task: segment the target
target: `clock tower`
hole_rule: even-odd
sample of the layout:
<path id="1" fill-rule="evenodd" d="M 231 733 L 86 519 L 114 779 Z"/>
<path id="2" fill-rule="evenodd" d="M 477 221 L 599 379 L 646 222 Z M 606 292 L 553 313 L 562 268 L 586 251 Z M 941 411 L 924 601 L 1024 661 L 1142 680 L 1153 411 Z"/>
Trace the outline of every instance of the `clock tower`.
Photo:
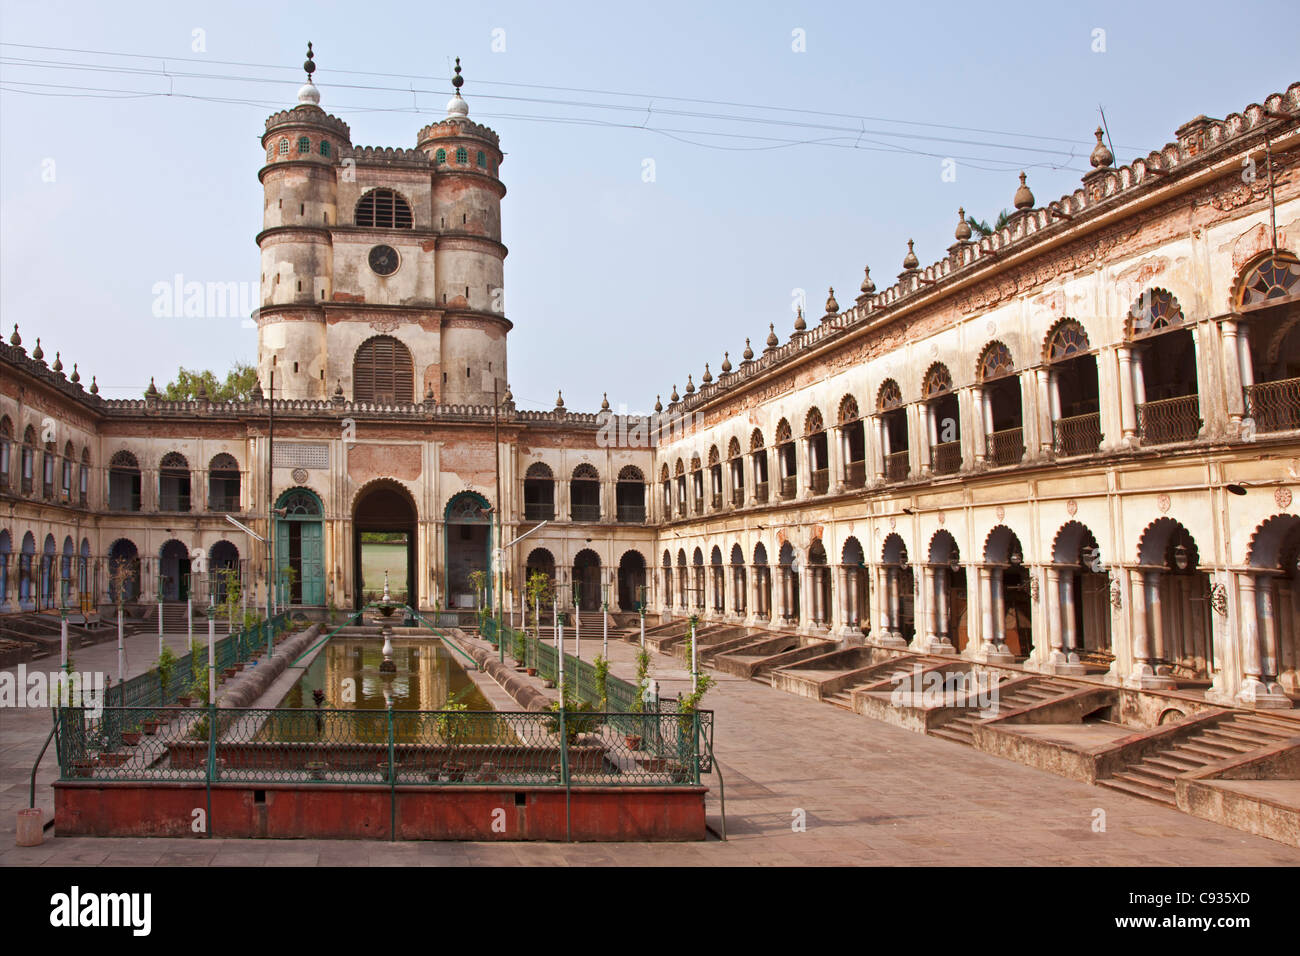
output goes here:
<path id="1" fill-rule="evenodd" d="M 506 389 L 506 336 L 512 324 L 505 318 L 500 202 L 506 191 L 498 176 L 503 157 L 496 132 L 469 120 L 458 59 L 445 117 L 419 131 L 416 150 L 352 146 L 348 125 L 320 109 L 313 53 L 308 45 L 307 83 L 299 91 L 297 107 L 269 116 L 262 140 L 266 162 L 259 175 L 264 188 L 264 228 L 258 236 L 262 265 L 258 366 L 264 391 L 273 372 L 276 397 L 323 400 L 338 394 L 349 400 L 392 406 L 431 399 L 442 404 L 485 404 Z"/>

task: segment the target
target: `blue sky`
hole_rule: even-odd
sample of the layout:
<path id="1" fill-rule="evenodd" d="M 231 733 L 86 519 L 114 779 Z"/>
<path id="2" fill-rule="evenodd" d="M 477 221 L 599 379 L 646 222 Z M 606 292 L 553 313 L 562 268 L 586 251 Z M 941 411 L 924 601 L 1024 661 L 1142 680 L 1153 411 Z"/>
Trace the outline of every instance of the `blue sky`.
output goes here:
<path id="1" fill-rule="evenodd" d="M 594 411 L 602 396 L 640 412 L 730 351 L 736 363 L 748 335 L 758 350 L 772 322 L 784 342 L 792 326 L 792 290 L 805 289 L 814 322 L 832 284 L 842 307 L 851 304 L 867 263 L 881 289 L 894 280 L 911 237 L 923 266 L 950 245 L 958 206 L 989 222 L 1010 203 L 1022 167 L 1040 205 L 1073 189 L 1086 166 L 1101 103 L 1120 163 L 1159 147 L 1190 117 L 1234 112 L 1297 79 L 1294 29 L 1283 29 L 1281 3 L 1091 3 L 1068 9 L 1039 4 L 517 4 L 5 3 L 0 3 L 0 42 L 0 68 L 0 298 L 6 338 L 17 321 L 29 350 L 39 334 L 45 352 L 96 376 L 108 397 L 137 397 L 153 375 L 161 386 L 182 365 L 223 371 L 255 356 L 256 334 L 235 318 L 160 318 L 154 315 L 154 285 L 181 273 L 187 281 L 257 283 L 261 207 L 259 134 L 268 113 L 294 105 L 306 40 L 314 42 L 323 107 L 350 123 L 354 145 L 414 147 L 417 129 L 444 113 L 452 57 L 463 60 L 471 116 L 498 131 L 505 151 L 503 216 L 511 385 L 521 407 L 549 407 L 561 387 L 569 409 Z M 31 47 L 142 54 L 130 59 Z M 126 98 L 86 88 L 173 94 Z M 955 157 L 956 181 L 941 177 L 948 157 Z M 182 72 L 237 77 L 233 80 L 179 77 Z"/>

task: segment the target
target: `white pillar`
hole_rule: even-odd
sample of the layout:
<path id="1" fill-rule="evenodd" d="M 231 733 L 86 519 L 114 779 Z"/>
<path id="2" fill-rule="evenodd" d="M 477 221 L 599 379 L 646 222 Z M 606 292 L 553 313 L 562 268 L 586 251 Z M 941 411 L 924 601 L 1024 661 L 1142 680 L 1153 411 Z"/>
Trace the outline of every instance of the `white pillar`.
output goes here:
<path id="1" fill-rule="evenodd" d="M 1136 437 L 1136 418 L 1134 384 L 1131 349 L 1125 345 L 1116 349 L 1119 366 L 1120 420 L 1124 443 L 1132 444 Z"/>

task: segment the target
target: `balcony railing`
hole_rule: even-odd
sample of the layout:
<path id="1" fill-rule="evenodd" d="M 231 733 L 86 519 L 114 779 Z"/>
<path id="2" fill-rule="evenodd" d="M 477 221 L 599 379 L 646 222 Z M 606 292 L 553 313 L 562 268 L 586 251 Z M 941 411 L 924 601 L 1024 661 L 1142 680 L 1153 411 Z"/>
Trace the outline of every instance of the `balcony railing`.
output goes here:
<path id="1" fill-rule="evenodd" d="M 865 461 L 851 461 L 847 463 L 845 471 L 845 484 L 851 488 L 860 488 L 865 486 Z"/>
<path id="2" fill-rule="evenodd" d="M 908 476 L 910 471 L 909 452 L 906 450 L 885 455 L 885 476 L 888 481 L 893 482 L 905 480 Z"/>
<path id="3" fill-rule="evenodd" d="M 791 475 L 782 478 L 780 484 L 780 495 L 782 499 L 787 499 L 792 498 L 796 495 L 797 489 L 797 476 Z"/>
<path id="4" fill-rule="evenodd" d="M 617 520 L 621 523 L 643 523 L 645 520 L 645 508 L 643 504 L 619 504 L 617 507 Z"/>
<path id="5" fill-rule="evenodd" d="M 190 512 L 190 496 L 187 494 L 165 493 L 160 495 L 158 509 L 159 511 L 172 512 Z"/>
<path id="6" fill-rule="evenodd" d="M 1066 457 L 1096 453 L 1101 440 L 1099 412 L 1085 414 L 1058 419 L 1053 422 L 1054 450 L 1058 456 Z"/>
<path id="7" fill-rule="evenodd" d="M 961 446 L 960 441 L 937 443 L 931 450 L 931 467 L 934 474 L 949 474 L 957 472 L 961 465 Z"/>
<path id="8" fill-rule="evenodd" d="M 732 492 L 732 505 L 735 507 L 742 507 L 744 503 L 744 488 L 734 488 Z"/>
<path id="9" fill-rule="evenodd" d="M 761 482 L 757 482 L 755 486 L 755 500 L 763 504 L 769 500 L 769 483 L 765 481 Z"/>
<path id="10" fill-rule="evenodd" d="M 678 501 L 676 508 L 677 517 L 686 517 L 686 506 L 685 502 Z"/>
<path id="11" fill-rule="evenodd" d="M 714 492 L 711 496 L 711 509 L 716 511 L 722 507 L 722 496 L 721 492 Z"/>
<path id="12" fill-rule="evenodd" d="M 1144 445 L 1158 445 L 1195 440 L 1201 425 L 1199 414 L 1199 395 L 1193 394 L 1139 404 L 1137 408 L 1140 440 Z"/>
<path id="13" fill-rule="evenodd" d="M 597 503 L 586 503 L 576 502 L 571 504 L 571 520 L 577 522 L 592 522 L 600 520 L 600 505 Z"/>
<path id="14" fill-rule="evenodd" d="M 697 497 L 692 503 L 692 512 L 697 515 L 703 514 L 703 503 L 702 499 Z"/>
<path id="15" fill-rule="evenodd" d="M 208 502 L 208 510 L 212 512 L 236 512 L 240 511 L 239 496 L 214 495 L 209 497 Z M 525 506 L 526 513 L 530 506 Z"/>
<path id="16" fill-rule="evenodd" d="M 1244 387 L 1246 415 L 1254 422 L 1255 431 L 1266 432 L 1300 429 L 1300 377 L 1259 383 Z"/>
<path id="17" fill-rule="evenodd" d="M 1006 466 L 1018 464 L 1024 457 L 1023 428 L 1017 427 L 993 432 L 987 435 L 988 449 L 988 459 L 994 466 Z"/>
<path id="18" fill-rule="evenodd" d="M 812 489 L 814 493 L 823 494 L 828 490 L 829 484 L 829 470 L 825 468 L 814 470 L 812 474 Z"/>
<path id="19" fill-rule="evenodd" d="M 107 510 L 119 512 L 139 512 L 141 508 L 141 498 L 140 494 L 118 493 L 110 494 Z"/>
<path id="20" fill-rule="evenodd" d="M 526 502 L 524 508 L 524 520 L 529 521 L 536 521 L 553 520 L 555 516 L 554 505 L 550 502 Z M 223 510 L 225 509 L 214 508 L 211 510 Z"/>
<path id="21" fill-rule="evenodd" d="M 23 475 L 21 478 L 21 484 L 20 486 L 22 494 L 31 494 L 33 486 L 33 478 L 29 475 Z"/>

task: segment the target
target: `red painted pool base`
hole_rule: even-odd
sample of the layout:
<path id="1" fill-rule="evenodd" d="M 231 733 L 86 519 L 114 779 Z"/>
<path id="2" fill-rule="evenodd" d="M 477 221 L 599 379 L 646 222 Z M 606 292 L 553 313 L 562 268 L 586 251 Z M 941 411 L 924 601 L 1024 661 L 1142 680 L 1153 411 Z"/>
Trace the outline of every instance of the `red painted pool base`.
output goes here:
<path id="1" fill-rule="evenodd" d="M 561 841 L 566 839 L 565 790 L 552 788 L 387 787 L 372 785 L 305 785 L 254 787 L 242 784 L 212 784 L 210 815 L 207 790 L 201 783 L 152 784 L 97 782 L 60 782 L 55 784 L 55 833 L 60 836 L 273 838 L 278 839 L 390 839 L 395 810 L 396 840 Z M 570 816 L 573 840 L 597 842 L 653 842 L 705 840 L 705 792 L 704 786 L 670 786 L 666 787 L 574 788 L 570 791 Z M 211 833 L 202 831 L 205 817 Z"/>

